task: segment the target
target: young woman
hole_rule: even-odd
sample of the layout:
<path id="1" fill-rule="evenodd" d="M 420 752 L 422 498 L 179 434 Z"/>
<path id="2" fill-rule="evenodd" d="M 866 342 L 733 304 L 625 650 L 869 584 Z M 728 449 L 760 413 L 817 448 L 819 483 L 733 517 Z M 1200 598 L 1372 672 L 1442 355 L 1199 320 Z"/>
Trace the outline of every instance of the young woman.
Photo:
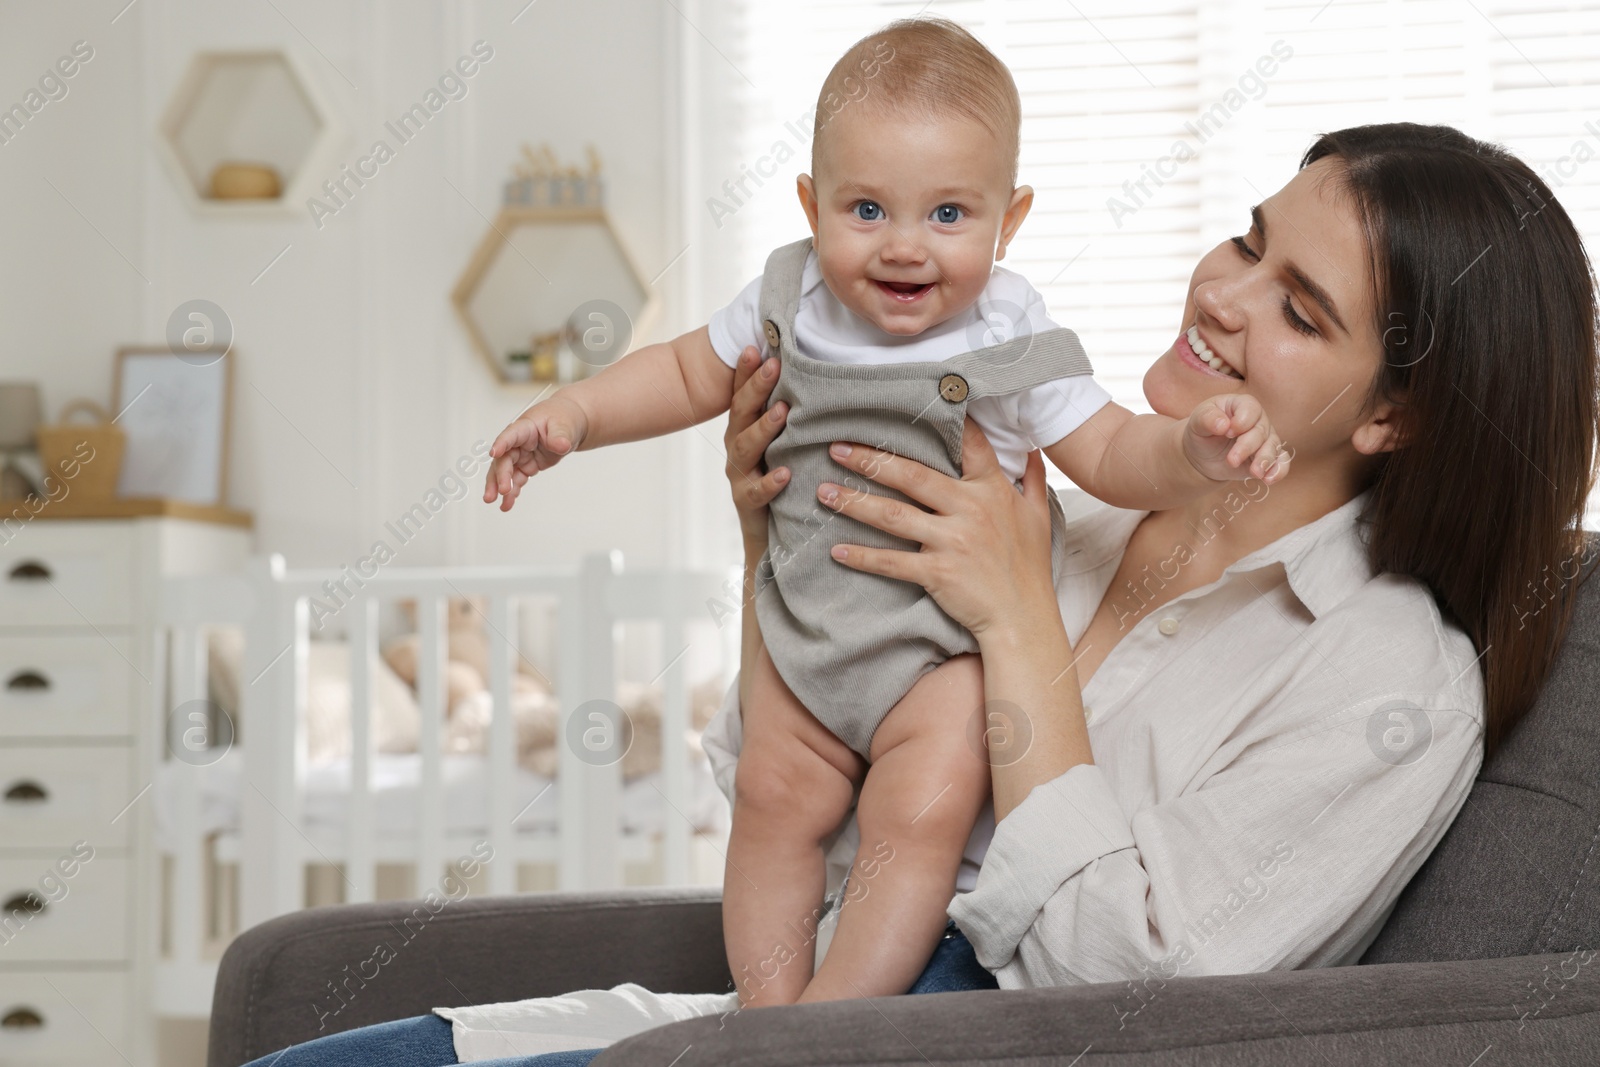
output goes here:
<path id="1" fill-rule="evenodd" d="M 1248 230 L 1212 249 L 1194 268 L 1176 341 L 1146 372 L 1144 392 L 1154 410 L 1177 415 L 1209 394 L 1248 387 L 1293 451 L 1294 475 L 1277 485 L 1220 485 L 1212 499 L 1159 514 L 1097 506 L 1071 524 L 1075 562 L 1052 587 L 1046 490 L 1037 453 L 1019 494 L 969 421 L 960 480 L 855 443 L 839 453 L 840 492 L 818 499 L 838 514 L 921 544 L 919 553 L 846 548 L 840 565 L 916 582 L 977 636 L 984 661 L 986 707 L 974 710 L 975 757 L 991 762 L 993 821 L 980 824 L 949 912 L 955 925 L 918 988 L 1016 987 L 1340 964 L 1356 960 L 1462 804 L 1479 767 L 1534 701 L 1569 622 L 1585 502 L 1594 484 L 1597 376 L 1594 278 L 1574 226 L 1541 180 L 1513 156 L 1447 128 L 1392 123 L 1321 136 L 1290 183 L 1255 208 Z M 490 1035 L 529 1034 L 546 1003 L 531 1001 L 460 1011 L 385 1024 L 302 1044 L 258 1064 L 574 1064 L 593 1053 L 507 1058 Z M 764 447 L 782 427 L 782 407 L 762 413 L 777 374 L 756 373 L 752 349 L 741 363 L 727 435 L 729 468 L 751 568 L 764 549 L 766 503 L 785 488 L 784 471 L 762 471 Z M 617 1017 L 611 1040 L 673 1016 L 729 1009 L 728 998 L 677 998 L 634 991 L 611 1002 L 598 990 L 586 1002 Z M 834 852 L 862 856 L 850 874 L 856 890 L 894 876 L 893 841 L 917 826 L 858 828 L 851 822 Z M 724 779 L 739 738 L 736 697 L 706 733 Z M 842 488 L 863 479 L 900 491 L 921 507 Z M 1195 358 L 1196 350 L 1237 370 L 1243 383 Z M 759 633 L 748 627 L 744 659 L 760 654 Z"/>

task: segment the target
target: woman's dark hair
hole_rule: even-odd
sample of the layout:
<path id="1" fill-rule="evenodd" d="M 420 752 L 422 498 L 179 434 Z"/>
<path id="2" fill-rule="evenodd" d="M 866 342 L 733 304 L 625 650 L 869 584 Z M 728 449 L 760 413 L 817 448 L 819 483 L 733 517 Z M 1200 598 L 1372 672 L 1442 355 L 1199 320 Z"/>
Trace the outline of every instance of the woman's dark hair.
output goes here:
<path id="1" fill-rule="evenodd" d="M 1376 325 L 1386 357 L 1365 400 L 1364 413 L 1383 400 L 1401 405 L 1402 445 L 1376 458 L 1368 487 L 1374 490 L 1361 517 L 1375 569 L 1415 576 L 1429 586 L 1445 615 L 1469 634 L 1478 650 L 1486 684 L 1485 762 L 1534 703 L 1570 624 L 1586 547 L 1581 522 L 1594 481 L 1597 422 L 1596 297 L 1593 272 L 1576 229 L 1543 180 L 1513 154 L 1448 127 L 1397 123 L 1357 127 L 1322 135 L 1304 155 L 1301 167 L 1335 156 L 1332 178 L 1353 200 L 1371 257 Z"/>

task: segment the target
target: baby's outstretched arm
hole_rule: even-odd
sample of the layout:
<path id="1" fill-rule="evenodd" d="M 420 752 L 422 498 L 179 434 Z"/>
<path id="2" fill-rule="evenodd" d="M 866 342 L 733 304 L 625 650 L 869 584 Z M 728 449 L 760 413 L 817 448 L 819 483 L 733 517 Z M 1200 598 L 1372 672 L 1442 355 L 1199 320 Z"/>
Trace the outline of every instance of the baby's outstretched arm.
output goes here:
<path id="1" fill-rule="evenodd" d="M 1228 393 L 1205 398 L 1185 421 L 1157 414 L 1136 414 L 1115 403 L 1108 403 L 1071 433 L 1043 450 L 1050 460 L 1084 490 L 1115 507 L 1143 510 L 1163 510 L 1194 499 L 1220 482 L 1256 477 L 1271 485 L 1286 476 L 1293 452 L 1279 440 L 1258 400 L 1246 393 Z"/>
<path id="2" fill-rule="evenodd" d="M 652 344 L 634 351 L 593 376 L 564 386 L 554 396 L 527 409 L 501 432 L 491 447 L 491 463 L 485 482 L 484 502 L 491 503 L 500 496 L 502 512 L 511 508 L 528 478 L 556 463 L 569 452 L 653 437 L 698 424 L 729 410 L 734 371 L 715 354 L 705 326 L 667 342 Z"/>

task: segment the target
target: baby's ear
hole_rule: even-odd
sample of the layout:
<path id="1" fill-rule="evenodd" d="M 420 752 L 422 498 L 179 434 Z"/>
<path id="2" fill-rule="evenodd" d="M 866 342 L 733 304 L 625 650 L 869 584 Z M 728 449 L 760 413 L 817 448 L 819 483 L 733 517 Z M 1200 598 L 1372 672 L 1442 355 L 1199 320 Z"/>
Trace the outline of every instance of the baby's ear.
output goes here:
<path id="1" fill-rule="evenodd" d="M 1034 194 L 1031 186 L 1023 185 L 1014 189 L 1007 209 L 1003 217 L 1002 228 L 996 251 L 996 260 L 1003 259 L 1007 246 L 1014 237 L 1031 208 Z"/>
<path id="2" fill-rule="evenodd" d="M 810 175 L 803 173 L 797 176 L 797 193 L 808 220 L 814 239 L 818 232 L 818 206 L 814 183 Z"/>

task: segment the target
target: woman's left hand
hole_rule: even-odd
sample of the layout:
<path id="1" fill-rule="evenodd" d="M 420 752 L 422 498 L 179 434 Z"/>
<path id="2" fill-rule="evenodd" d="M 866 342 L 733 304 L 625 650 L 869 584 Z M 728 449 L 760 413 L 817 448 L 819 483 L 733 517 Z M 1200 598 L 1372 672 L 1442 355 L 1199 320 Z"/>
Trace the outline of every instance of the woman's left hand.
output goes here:
<path id="1" fill-rule="evenodd" d="M 840 544 L 833 549 L 834 558 L 855 569 L 913 582 L 924 587 L 944 611 L 979 638 L 995 626 L 1037 617 L 1041 609 L 1060 617 L 1051 576 L 1050 515 L 1041 453 L 1030 452 L 1020 494 L 1004 473 L 986 436 L 969 416 L 963 426 L 962 477 L 957 480 L 923 464 L 859 443 L 831 447 L 831 455 L 840 465 L 899 492 L 929 510 L 924 511 L 908 503 L 826 482 L 817 487 L 821 503 L 892 535 L 920 543 L 920 552 Z"/>

